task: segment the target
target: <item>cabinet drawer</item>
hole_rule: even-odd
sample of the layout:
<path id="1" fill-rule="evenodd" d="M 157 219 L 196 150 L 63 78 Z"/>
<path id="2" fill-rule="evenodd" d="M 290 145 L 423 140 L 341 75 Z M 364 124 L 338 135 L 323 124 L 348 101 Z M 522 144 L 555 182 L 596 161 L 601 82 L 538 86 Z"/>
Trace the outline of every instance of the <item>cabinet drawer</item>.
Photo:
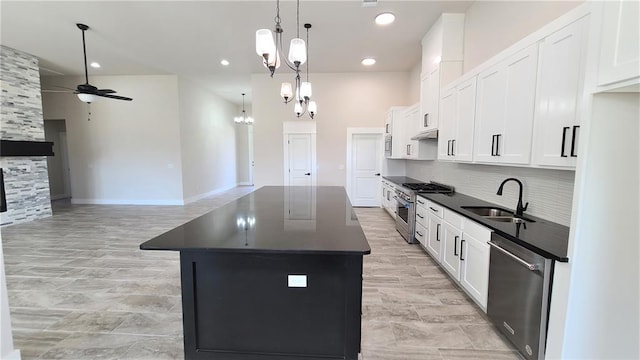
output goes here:
<path id="1" fill-rule="evenodd" d="M 426 209 L 428 212 L 433 214 L 439 217 L 439 218 L 443 218 L 444 212 L 444 207 L 440 205 L 428 200 L 426 200 Z"/>
<path id="2" fill-rule="evenodd" d="M 415 239 L 421 244 L 424 246 L 427 246 L 427 232 L 426 228 L 422 225 L 418 223 L 416 223 L 415 235 Z"/>
<path id="3" fill-rule="evenodd" d="M 458 229 L 462 229 L 463 225 L 464 217 L 450 210 L 445 208 L 444 210 L 443 219 L 453 226 Z"/>
<path id="4" fill-rule="evenodd" d="M 463 224 L 462 228 L 464 233 L 469 235 L 474 238 L 482 240 L 486 239 L 490 239 L 492 231 L 489 229 L 477 223 L 466 218 L 463 218 Z M 487 245 L 485 241 L 485 245 Z"/>
<path id="5" fill-rule="evenodd" d="M 427 226 L 427 215 L 429 210 L 423 206 L 421 205 L 417 205 L 416 208 L 416 224 L 419 224 L 425 227 Z"/>

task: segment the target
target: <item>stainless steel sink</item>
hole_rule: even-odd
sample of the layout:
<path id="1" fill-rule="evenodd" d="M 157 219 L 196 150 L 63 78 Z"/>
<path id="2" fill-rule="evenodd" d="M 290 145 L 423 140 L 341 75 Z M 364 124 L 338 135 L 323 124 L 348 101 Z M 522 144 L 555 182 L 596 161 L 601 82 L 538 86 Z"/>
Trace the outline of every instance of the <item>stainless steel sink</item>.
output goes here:
<path id="1" fill-rule="evenodd" d="M 503 222 L 520 223 L 535 222 L 534 220 L 512 216 L 484 216 L 484 218 L 490 220 L 499 222 Z"/>
<path id="2" fill-rule="evenodd" d="M 520 217 L 516 217 L 513 212 L 501 208 L 489 207 L 467 206 L 462 206 L 462 208 L 466 210 L 476 214 L 488 220 L 499 222 L 523 223 L 530 222 L 534 222 L 536 221 L 526 218 Z"/>
<path id="3" fill-rule="evenodd" d="M 499 217 L 508 216 L 512 217 L 514 216 L 513 212 L 504 209 L 491 207 L 486 207 L 466 206 L 462 206 L 463 209 L 484 217 Z"/>

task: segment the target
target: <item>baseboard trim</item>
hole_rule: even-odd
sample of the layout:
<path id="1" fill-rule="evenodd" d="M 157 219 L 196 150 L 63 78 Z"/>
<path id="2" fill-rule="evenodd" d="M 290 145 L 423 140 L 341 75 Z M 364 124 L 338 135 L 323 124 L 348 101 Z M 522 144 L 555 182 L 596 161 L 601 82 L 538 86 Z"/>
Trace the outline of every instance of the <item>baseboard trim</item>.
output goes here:
<path id="1" fill-rule="evenodd" d="M 71 196 L 67 194 L 60 194 L 58 195 L 54 195 L 50 196 L 50 199 L 53 201 L 58 200 L 71 198 Z"/>
<path id="2" fill-rule="evenodd" d="M 232 189 L 239 185 L 237 184 L 233 184 L 227 186 L 204 193 L 186 198 L 184 199 L 184 203 L 185 205 L 205 198 L 224 192 Z"/>
<path id="3" fill-rule="evenodd" d="M 71 204 L 80 204 L 103 205 L 184 205 L 184 202 L 180 200 L 173 200 L 163 199 L 159 200 L 139 199 L 85 199 L 71 198 Z"/>
<path id="4" fill-rule="evenodd" d="M 255 184 L 248 182 L 240 182 L 236 185 L 241 186 L 252 186 Z"/>

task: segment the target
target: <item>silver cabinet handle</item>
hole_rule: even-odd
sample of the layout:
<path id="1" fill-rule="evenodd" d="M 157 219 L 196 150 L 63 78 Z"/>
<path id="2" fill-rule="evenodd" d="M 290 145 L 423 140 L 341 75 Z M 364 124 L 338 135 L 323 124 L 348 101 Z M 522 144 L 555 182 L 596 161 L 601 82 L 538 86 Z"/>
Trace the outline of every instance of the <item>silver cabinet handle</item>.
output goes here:
<path id="1" fill-rule="evenodd" d="M 429 207 L 432 211 L 437 212 L 438 212 L 438 210 L 432 207 Z"/>
<path id="2" fill-rule="evenodd" d="M 425 236 L 424 235 L 420 233 L 420 232 L 416 230 L 416 233 L 421 237 Z"/>
<path id="3" fill-rule="evenodd" d="M 501 252 L 516 261 L 530 270 L 533 271 L 537 270 L 538 266 L 534 264 L 531 264 L 525 261 L 508 251 L 499 246 L 492 242 L 487 242 L 490 246 Z"/>
<path id="4" fill-rule="evenodd" d="M 417 213 L 416 212 L 416 216 L 417 216 L 422 219 L 423 219 L 425 218 L 421 215 Z"/>
<path id="5" fill-rule="evenodd" d="M 422 200 L 417 199 L 417 202 L 422 205 L 424 205 L 424 202 L 420 201 Z"/>

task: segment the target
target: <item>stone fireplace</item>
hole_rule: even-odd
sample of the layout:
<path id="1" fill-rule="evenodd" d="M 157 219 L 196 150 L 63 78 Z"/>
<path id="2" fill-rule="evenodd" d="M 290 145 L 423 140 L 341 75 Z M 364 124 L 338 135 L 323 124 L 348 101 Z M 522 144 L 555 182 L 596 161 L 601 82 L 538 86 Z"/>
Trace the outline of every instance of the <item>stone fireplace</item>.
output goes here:
<path id="1" fill-rule="evenodd" d="M 3 173 L 4 195 L 6 202 L 6 212 L 0 212 L 0 225 L 7 225 L 30 221 L 52 215 L 49 188 L 46 157 L 41 155 L 33 156 L 28 151 L 26 155 L 19 156 L 6 149 L 5 144 L 18 141 L 36 144 L 44 142 L 44 124 L 42 106 L 38 60 L 35 56 L 4 46 L 0 46 L 0 101 L 2 105 L 0 113 L 0 138 L 3 142 L 3 150 L 0 154 L 0 167 Z"/>

